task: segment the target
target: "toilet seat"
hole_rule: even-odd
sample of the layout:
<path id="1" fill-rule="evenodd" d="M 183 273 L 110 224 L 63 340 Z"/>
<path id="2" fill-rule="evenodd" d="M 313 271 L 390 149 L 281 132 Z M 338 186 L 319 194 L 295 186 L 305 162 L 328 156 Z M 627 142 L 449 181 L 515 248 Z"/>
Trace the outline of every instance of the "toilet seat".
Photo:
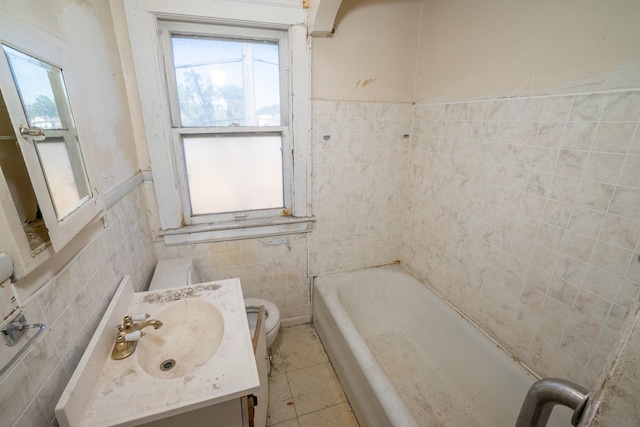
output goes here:
<path id="1" fill-rule="evenodd" d="M 257 319 L 257 314 L 261 305 L 265 305 L 265 316 L 266 314 L 265 325 L 266 333 L 268 334 L 279 326 L 280 318 L 279 309 L 271 302 L 263 299 L 255 298 L 245 298 L 244 302 L 247 314 L 255 313 Z M 252 330 L 255 328 L 255 324 L 256 318 L 250 326 Z"/>

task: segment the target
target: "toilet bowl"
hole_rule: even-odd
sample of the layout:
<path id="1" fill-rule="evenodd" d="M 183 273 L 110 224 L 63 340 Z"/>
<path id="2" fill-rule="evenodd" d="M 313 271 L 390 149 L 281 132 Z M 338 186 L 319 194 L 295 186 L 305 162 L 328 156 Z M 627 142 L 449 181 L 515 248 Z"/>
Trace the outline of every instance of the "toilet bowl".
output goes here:
<path id="1" fill-rule="evenodd" d="M 252 337 L 256 326 L 259 309 L 262 304 L 265 308 L 265 324 L 267 347 L 270 347 L 276 341 L 280 326 L 280 316 L 279 309 L 271 302 L 267 300 L 256 298 L 245 298 L 244 302 Z"/>
<path id="2" fill-rule="evenodd" d="M 148 290 L 152 291 L 201 283 L 201 281 L 193 267 L 193 260 L 187 257 L 181 258 L 162 260 L 158 261 Z M 256 298 L 245 298 L 244 301 L 252 337 L 255 330 L 259 308 L 261 305 L 265 305 L 265 314 L 266 318 L 265 323 L 267 346 L 268 348 L 275 342 L 280 326 L 280 313 L 275 304 L 267 300 Z"/>

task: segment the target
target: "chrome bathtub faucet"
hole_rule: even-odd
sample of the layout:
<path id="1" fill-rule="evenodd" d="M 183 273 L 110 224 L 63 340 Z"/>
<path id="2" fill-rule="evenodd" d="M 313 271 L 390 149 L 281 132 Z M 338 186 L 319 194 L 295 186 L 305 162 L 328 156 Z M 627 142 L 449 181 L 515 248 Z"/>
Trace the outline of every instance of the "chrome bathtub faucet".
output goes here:
<path id="1" fill-rule="evenodd" d="M 131 355 L 135 351 L 138 341 L 144 334 L 141 330 L 149 326 L 153 326 L 155 330 L 163 326 L 161 321 L 153 319 L 147 320 L 150 316 L 149 314 L 138 314 L 133 316 L 124 316 L 122 325 L 117 325 L 118 331 L 111 357 L 115 360 L 121 360 Z M 141 321 L 145 320 L 141 323 L 135 323 L 135 321 Z"/>

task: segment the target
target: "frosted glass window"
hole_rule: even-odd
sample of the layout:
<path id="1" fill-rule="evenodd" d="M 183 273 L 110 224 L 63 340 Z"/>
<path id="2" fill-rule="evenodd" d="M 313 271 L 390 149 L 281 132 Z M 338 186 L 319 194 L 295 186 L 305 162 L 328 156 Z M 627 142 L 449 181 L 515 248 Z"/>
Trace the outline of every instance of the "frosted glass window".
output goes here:
<path id="1" fill-rule="evenodd" d="M 50 138 L 43 142 L 37 142 L 36 146 L 49 191 L 54 202 L 54 206 L 58 217 L 63 218 L 76 209 L 84 199 L 88 198 L 88 188 L 84 188 L 81 195 L 76 184 L 76 178 L 73 166 L 71 162 L 65 141 L 61 138 Z"/>
<path id="2" fill-rule="evenodd" d="M 283 207 L 282 139 L 280 135 L 232 136 L 210 136 L 183 137 L 183 146 L 190 201 L 193 215 L 278 208 Z"/>
<path id="3" fill-rule="evenodd" d="M 173 35 L 172 39 L 173 63 L 180 114 L 181 126 L 186 127 L 240 126 L 280 126 L 280 77 L 279 48 L 277 43 L 267 41 L 235 40 L 201 37 L 194 37 Z"/>

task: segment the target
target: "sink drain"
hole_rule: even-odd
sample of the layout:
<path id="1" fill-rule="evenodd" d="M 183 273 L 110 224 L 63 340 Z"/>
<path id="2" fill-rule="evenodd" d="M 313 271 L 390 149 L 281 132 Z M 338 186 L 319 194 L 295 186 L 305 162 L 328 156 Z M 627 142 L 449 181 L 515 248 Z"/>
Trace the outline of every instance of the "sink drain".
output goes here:
<path id="1" fill-rule="evenodd" d="M 160 370 L 162 371 L 166 371 L 170 370 L 174 367 L 176 363 L 174 359 L 168 359 L 160 363 Z"/>

